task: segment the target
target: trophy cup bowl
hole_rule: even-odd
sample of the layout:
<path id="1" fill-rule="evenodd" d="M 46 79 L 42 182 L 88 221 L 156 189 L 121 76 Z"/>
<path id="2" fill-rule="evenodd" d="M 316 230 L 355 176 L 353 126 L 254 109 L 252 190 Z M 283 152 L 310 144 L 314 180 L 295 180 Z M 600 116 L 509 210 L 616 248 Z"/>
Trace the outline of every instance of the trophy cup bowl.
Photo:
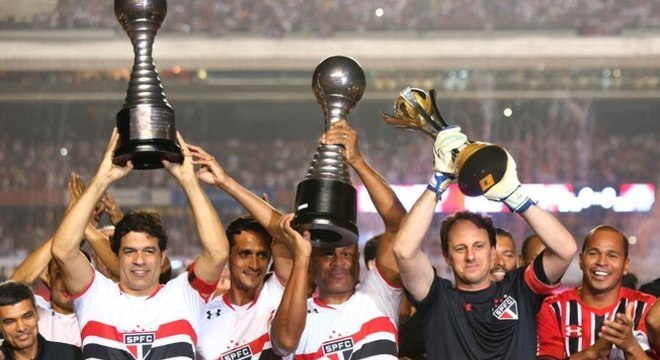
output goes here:
<path id="1" fill-rule="evenodd" d="M 305 231 L 310 231 L 312 246 L 319 247 L 334 248 L 356 244 L 358 240 L 358 230 L 356 225 L 357 209 L 357 193 L 351 183 L 346 160 L 339 145 L 318 145 L 314 159 L 304 180 L 298 184 L 295 201 L 296 212 L 291 226 L 301 233 Z M 345 118 L 348 113 L 360 100 L 366 88 L 365 75 L 360 65 L 353 59 L 342 56 L 332 56 L 322 61 L 315 69 L 312 80 L 313 92 L 322 108 L 325 119 L 325 131 L 329 129 L 333 123 Z"/>
<path id="2" fill-rule="evenodd" d="M 508 159 L 506 152 L 501 146 L 484 142 L 467 141 L 465 145 L 455 152 L 454 156 L 456 164 L 456 179 L 460 191 L 467 196 L 479 196 L 485 194 L 489 189 L 500 181 L 504 175 Z M 388 123 L 399 128 L 419 131 L 435 139 L 440 131 L 448 126 L 438 109 L 435 100 L 435 91 L 431 90 L 429 95 L 424 90 L 409 87 L 401 92 L 394 104 L 395 116 L 382 113 L 383 120 Z"/>
<path id="3" fill-rule="evenodd" d="M 176 135 L 174 111 L 166 99 L 161 82 L 153 62 L 152 53 L 153 44 L 156 34 L 167 14 L 167 5 L 165 0 L 115 0 L 114 6 L 115 16 L 131 40 L 135 56 L 125 102 L 116 117 L 120 140 L 113 159 L 114 164 L 122 165 L 131 160 L 135 169 L 154 169 L 163 167 L 162 159 L 177 163 L 184 162 L 181 150 L 176 142 Z"/>

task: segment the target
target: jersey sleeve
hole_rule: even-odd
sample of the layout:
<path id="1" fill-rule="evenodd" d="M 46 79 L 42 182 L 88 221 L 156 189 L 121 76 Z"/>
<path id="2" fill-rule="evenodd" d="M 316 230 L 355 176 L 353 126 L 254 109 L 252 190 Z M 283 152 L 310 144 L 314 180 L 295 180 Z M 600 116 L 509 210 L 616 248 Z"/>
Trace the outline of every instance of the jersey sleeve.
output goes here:
<path id="1" fill-rule="evenodd" d="M 426 297 L 420 301 L 416 301 L 408 292 L 407 295 L 408 299 L 415 308 L 417 312 L 423 314 L 431 308 L 434 302 L 438 297 L 443 292 L 452 287 L 451 282 L 436 275 L 434 278 L 430 288 Z"/>
<path id="2" fill-rule="evenodd" d="M 527 285 L 536 295 L 549 295 L 562 284 L 559 280 L 556 284 L 553 284 L 548 280 L 543 267 L 543 253 L 541 253 L 532 263 L 528 265 L 524 272 L 524 278 Z"/>
<path id="3" fill-rule="evenodd" d="M 388 283 L 386 279 L 381 274 L 376 266 L 376 269 L 368 272 L 361 289 L 372 296 L 372 297 L 379 305 L 384 312 L 398 323 L 399 311 L 400 305 L 403 295 L 403 288 L 394 286 Z"/>
<path id="4" fill-rule="evenodd" d="M 549 298 L 544 301 L 538 314 L 537 323 L 538 347 L 537 356 L 550 356 L 558 359 L 562 359 L 566 358 L 564 343 L 558 318 L 549 300 L 554 298 Z"/>
<path id="5" fill-rule="evenodd" d="M 210 299 L 217 287 L 220 277 L 214 283 L 208 283 L 197 277 L 194 271 L 194 269 L 196 262 L 193 262 L 188 269 L 187 274 L 188 281 L 191 286 L 202 298 L 206 302 Z"/>

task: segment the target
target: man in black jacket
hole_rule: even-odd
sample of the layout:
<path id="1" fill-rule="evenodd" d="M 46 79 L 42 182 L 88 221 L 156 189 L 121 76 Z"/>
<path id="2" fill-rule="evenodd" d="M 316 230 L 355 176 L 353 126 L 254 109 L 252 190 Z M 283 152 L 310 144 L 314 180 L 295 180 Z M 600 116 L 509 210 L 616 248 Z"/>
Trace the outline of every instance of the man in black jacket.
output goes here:
<path id="1" fill-rule="evenodd" d="M 73 345 L 48 341 L 38 334 L 38 315 L 35 304 L 34 295 L 30 288 L 25 284 L 9 280 L 0 284 L 0 329 L 5 340 L 0 348 L 2 358 L 14 360 L 31 359 L 37 360 L 82 359 L 82 355 L 80 349 Z"/>

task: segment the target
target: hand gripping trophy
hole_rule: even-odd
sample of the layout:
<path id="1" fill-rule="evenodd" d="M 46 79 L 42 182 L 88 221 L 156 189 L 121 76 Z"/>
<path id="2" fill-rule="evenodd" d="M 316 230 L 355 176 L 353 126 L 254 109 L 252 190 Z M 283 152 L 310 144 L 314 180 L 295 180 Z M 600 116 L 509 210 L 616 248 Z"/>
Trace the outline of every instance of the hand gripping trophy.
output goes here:
<path id="1" fill-rule="evenodd" d="M 339 145 L 320 145 L 304 180 L 298 184 L 295 202 L 296 213 L 292 225 L 299 232 L 310 231 L 313 247 L 341 247 L 355 244 L 358 239 L 358 230 L 356 225 L 357 205 L 356 190 L 351 184 L 347 163 Z M 356 106 L 365 91 L 366 83 L 364 72 L 355 60 L 342 56 L 333 56 L 325 59 L 315 69 L 312 81 L 312 90 L 324 112 L 326 132 L 335 122 L 345 118 L 349 111 Z"/>
<path id="2" fill-rule="evenodd" d="M 464 141 L 466 142 L 453 153 L 456 166 L 456 173 L 451 175 L 456 177 L 459 188 L 464 195 L 471 196 L 481 196 L 503 179 L 509 161 L 507 153 L 501 146 L 483 142 Z M 435 139 L 440 131 L 446 130 L 450 127 L 440 113 L 435 101 L 435 91 L 430 89 L 430 95 L 423 90 L 409 87 L 400 93 L 394 104 L 396 116 L 382 113 L 383 120 L 390 124 L 403 129 L 411 129 L 421 131 Z"/>
<path id="3" fill-rule="evenodd" d="M 171 162 L 181 163 L 184 159 L 176 142 L 176 133 L 174 117 L 174 111 L 166 99 L 157 71 L 153 63 L 152 52 L 154 39 L 167 13 L 167 5 L 165 0 L 115 0 L 114 9 L 116 17 L 131 40 L 134 50 L 134 63 L 124 105 L 117 115 L 117 126 L 120 136 L 120 144 L 115 152 L 114 163 L 123 164 L 130 160 L 136 169 L 154 169 L 162 167 L 161 159 L 165 159 Z"/>

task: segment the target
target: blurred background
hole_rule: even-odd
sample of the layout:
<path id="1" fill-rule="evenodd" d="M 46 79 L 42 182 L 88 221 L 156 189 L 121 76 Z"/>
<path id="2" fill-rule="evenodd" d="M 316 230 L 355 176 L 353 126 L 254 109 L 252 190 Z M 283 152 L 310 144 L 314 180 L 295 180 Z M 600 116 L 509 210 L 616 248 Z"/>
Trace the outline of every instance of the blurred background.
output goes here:
<path id="1" fill-rule="evenodd" d="M 291 213 L 296 184 L 304 178 L 325 125 L 322 113 L 311 91 L 311 76 L 316 65 L 328 55 L 348 55 L 360 62 L 367 76 L 367 91 L 348 118 L 359 133 L 362 154 L 397 190 L 407 207 L 415 201 L 431 173 L 432 139 L 421 134 L 397 130 L 380 120 L 380 111 L 392 113 L 394 100 L 406 86 L 437 90 L 440 110 L 448 122 L 458 124 L 471 139 L 503 144 L 516 159 L 522 183 L 529 183 L 537 199 L 566 225 L 580 243 L 588 230 L 603 222 L 615 225 L 631 237 L 631 269 L 643 283 L 660 276 L 660 210 L 657 204 L 660 148 L 660 0 L 263 0 L 169 0 L 168 15 L 154 44 L 154 57 L 167 98 L 176 111 L 176 125 L 188 142 L 200 145 L 216 157 L 229 174 L 257 194 L 266 193 L 274 206 Z M 68 198 L 66 186 L 71 171 L 78 171 L 87 182 L 96 169 L 124 99 L 133 61 L 131 42 L 115 19 L 112 0 L 0 0 L 0 271 L 7 276 L 22 259 L 56 230 Z M 175 260 L 189 259 L 200 251 L 186 199 L 166 171 L 135 171 L 110 189 L 123 210 L 152 207 L 164 216 L 171 243 L 169 253 Z M 484 200 L 465 198 L 454 192 L 439 206 L 439 214 L 424 243 L 440 273 L 449 274 L 439 248 L 438 225 L 443 216 L 460 208 L 489 212 L 497 225 L 512 231 L 518 246 L 531 231 L 521 219 Z M 368 201 L 359 201 L 360 245 L 384 228 Z M 217 189 L 206 189 L 225 224 L 244 211 L 235 201 Z M 565 278 L 570 283 L 579 283 L 581 274 L 574 265 Z M 354 185 L 364 194 L 357 176 L 353 176 Z"/>

